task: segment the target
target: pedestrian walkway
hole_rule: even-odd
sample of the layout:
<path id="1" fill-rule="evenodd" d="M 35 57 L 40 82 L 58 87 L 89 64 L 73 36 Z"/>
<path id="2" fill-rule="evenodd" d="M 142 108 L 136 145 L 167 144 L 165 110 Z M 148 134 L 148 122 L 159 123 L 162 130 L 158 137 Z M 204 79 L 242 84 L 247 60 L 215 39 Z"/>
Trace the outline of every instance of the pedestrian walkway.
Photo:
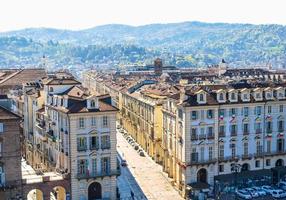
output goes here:
<path id="1" fill-rule="evenodd" d="M 149 157 L 141 157 L 125 139 L 118 131 L 117 135 L 117 139 L 118 145 L 117 145 L 119 153 L 124 156 L 127 161 L 128 167 L 131 173 L 141 188 L 148 200 L 179 200 L 183 199 L 171 184 L 165 176 L 162 171 L 161 166 L 156 163 Z"/>

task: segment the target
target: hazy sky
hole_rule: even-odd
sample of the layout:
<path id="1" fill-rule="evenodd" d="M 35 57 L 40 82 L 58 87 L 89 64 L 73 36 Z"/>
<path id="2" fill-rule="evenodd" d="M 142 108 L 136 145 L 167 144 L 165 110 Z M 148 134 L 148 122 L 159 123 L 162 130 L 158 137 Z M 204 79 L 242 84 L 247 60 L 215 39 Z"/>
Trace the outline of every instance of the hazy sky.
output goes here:
<path id="1" fill-rule="evenodd" d="M 4 31 L 32 27 L 48 27 L 70 29 L 82 29 L 104 24 L 119 23 L 133 25 L 140 25 L 152 23 L 162 23 L 188 21 L 221 22 L 251 23 L 258 24 L 273 23 L 286 25 L 286 0 L 1 0 L 0 5 L 0 31 Z"/>

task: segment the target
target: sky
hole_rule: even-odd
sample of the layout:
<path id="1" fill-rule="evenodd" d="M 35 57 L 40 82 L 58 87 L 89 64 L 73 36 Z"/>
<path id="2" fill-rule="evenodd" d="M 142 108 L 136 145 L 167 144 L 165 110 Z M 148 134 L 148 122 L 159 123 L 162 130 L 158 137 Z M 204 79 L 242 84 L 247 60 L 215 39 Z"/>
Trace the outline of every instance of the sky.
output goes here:
<path id="1" fill-rule="evenodd" d="M 263 24 L 281 24 L 286 25 L 286 0 L 1 0 L 0 5 L 0 32 L 33 27 L 45 27 L 67 29 L 78 30 L 106 24 L 125 24 L 137 26 L 153 23 L 165 23 L 189 21 L 216 22 L 242 23 Z"/>

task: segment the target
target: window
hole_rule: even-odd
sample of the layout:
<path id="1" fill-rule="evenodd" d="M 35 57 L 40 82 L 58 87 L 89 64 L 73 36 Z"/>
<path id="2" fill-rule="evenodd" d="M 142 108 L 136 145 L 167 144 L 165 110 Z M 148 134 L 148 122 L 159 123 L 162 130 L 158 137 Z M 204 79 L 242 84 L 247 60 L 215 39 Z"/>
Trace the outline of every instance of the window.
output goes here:
<path id="1" fill-rule="evenodd" d="M 261 93 L 256 93 L 256 99 L 260 99 L 261 97 Z"/>
<path id="2" fill-rule="evenodd" d="M 104 174 L 109 174 L 110 172 L 110 158 L 108 157 L 105 157 L 101 158 L 101 172 Z"/>
<path id="3" fill-rule="evenodd" d="M 236 100 L 236 96 L 235 93 L 231 93 L 231 100 Z"/>
<path id="4" fill-rule="evenodd" d="M 255 126 L 255 131 L 257 134 L 261 133 L 261 123 L 260 122 L 256 122 L 254 126 Z"/>
<path id="5" fill-rule="evenodd" d="M 222 101 L 224 100 L 224 94 L 223 93 L 219 93 L 219 100 Z"/>
<path id="6" fill-rule="evenodd" d="M 208 127 L 208 137 L 213 137 L 214 136 L 213 131 L 213 127 Z"/>
<path id="7" fill-rule="evenodd" d="M 95 100 L 91 100 L 90 105 L 90 106 L 94 108 L 95 106 Z"/>
<path id="8" fill-rule="evenodd" d="M 200 135 L 205 135 L 205 129 L 206 128 L 202 127 L 200 129 Z"/>
<path id="9" fill-rule="evenodd" d="M 204 94 L 199 94 L 199 101 L 202 101 L 200 102 L 204 101 Z"/>
<path id="10" fill-rule="evenodd" d="M 219 128 L 219 134 L 220 136 L 224 136 L 225 134 L 225 126 L 224 125 L 220 125 Z"/>
<path id="11" fill-rule="evenodd" d="M 257 115 L 261 115 L 262 107 L 260 106 L 256 106 L 255 109 L 255 114 Z"/>
<path id="12" fill-rule="evenodd" d="M 92 117 L 91 120 L 91 125 L 92 127 L 96 127 L 96 117 Z"/>
<path id="13" fill-rule="evenodd" d="M 203 161 L 204 161 L 204 147 L 201 147 L 200 150 L 200 160 Z"/>
<path id="14" fill-rule="evenodd" d="M 268 154 L 269 153 L 271 152 L 271 140 L 267 140 L 267 144 L 265 145 L 267 145 L 266 149 L 267 148 L 266 150 Z"/>
<path id="15" fill-rule="evenodd" d="M 255 162 L 255 167 L 258 168 L 260 167 L 260 162 L 261 161 L 257 160 Z"/>
<path id="16" fill-rule="evenodd" d="M 283 120 L 279 120 L 278 123 L 278 130 L 279 132 L 283 132 L 284 130 L 284 121 Z"/>
<path id="17" fill-rule="evenodd" d="M 220 144 L 222 145 L 219 145 L 219 158 L 224 158 L 224 144 Z"/>
<path id="18" fill-rule="evenodd" d="M 213 110 L 208 110 L 207 113 L 207 117 L 208 119 L 212 119 L 213 117 Z"/>
<path id="19" fill-rule="evenodd" d="M 232 158 L 235 158 L 236 156 L 236 146 L 233 142 L 230 146 L 231 146 L 231 154 Z"/>
<path id="20" fill-rule="evenodd" d="M 243 95 L 243 99 L 246 100 L 248 100 L 248 94 L 244 93 Z"/>
<path id="21" fill-rule="evenodd" d="M 196 139 L 197 137 L 197 128 L 192 128 L 191 131 L 191 139 Z"/>
<path id="22" fill-rule="evenodd" d="M 5 177 L 4 168 L 3 164 L 0 163 L 0 184 L 3 185 L 5 184 Z"/>
<path id="23" fill-rule="evenodd" d="M 272 97 L 272 96 L 271 92 L 267 92 L 266 95 L 267 99 L 271 99 Z"/>
<path id="24" fill-rule="evenodd" d="M 219 172 L 224 172 L 224 165 L 220 164 L 222 165 L 219 165 Z"/>
<path id="25" fill-rule="evenodd" d="M 283 110 L 283 105 L 279 105 L 279 112 L 283 112 L 284 108 Z"/>
<path id="26" fill-rule="evenodd" d="M 84 118 L 80 117 L 82 118 L 79 118 L 79 128 L 83 129 L 84 127 L 85 129 L 85 123 Z"/>
<path id="27" fill-rule="evenodd" d="M 243 114 L 245 117 L 249 115 L 249 108 L 248 107 L 244 107 L 243 110 Z"/>
<path id="28" fill-rule="evenodd" d="M 50 87 L 49 90 L 49 92 L 54 92 L 53 87 Z"/>
<path id="29" fill-rule="evenodd" d="M 236 108 L 231 108 L 229 111 L 229 115 L 231 116 L 235 116 L 236 114 Z"/>
<path id="30" fill-rule="evenodd" d="M 225 109 L 219 109 L 219 117 L 224 117 L 225 115 Z"/>
<path id="31" fill-rule="evenodd" d="M 244 147 L 243 151 L 243 155 L 247 156 L 248 154 L 248 144 L 246 141 L 243 145 L 243 149 Z"/>
<path id="32" fill-rule="evenodd" d="M 212 160 L 213 158 L 213 149 L 211 145 L 209 148 L 209 160 Z"/>
<path id="33" fill-rule="evenodd" d="M 280 152 L 284 152 L 284 139 L 280 139 L 282 138 L 278 139 L 277 140 L 277 151 Z"/>
<path id="34" fill-rule="evenodd" d="M 86 159 L 81 159 L 83 160 L 78 160 L 78 174 L 81 175 L 85 175 L 87 172 L 88 164 Z"/>
<path id="35" fill-rule="evenodd" d="M 271 166 L 271 159 L 266 159 L 266 166 Z"/>
<path id="36" fill-rule="evenodd" d="M 270 114 L 272 111 L 272 107 L 270 106 L 268 106 L 267 109 L 268 114 Z"/>
<path id="37" fill-rule="evenodd" d="M 77 138 L 77 150 L 79 151 L 83 151 L 87 150 L 87 146 L 86 137 L 81 137 Z"/>
<path id="38" fill-rule="evenodd" d="M 110 136 L 108 135 L 103 135 L 105 136 L 101 136 L 101 149 L 110 149 Z"/>
<path id="39" fill-rule="evenodd" d="M 248 134 L 249 132 L 249 124 L 248 123 L 244 123 L 243 126 L 243 134 Z"/>
<path id="40" fill-rule="evenodd" d="M 93 136 L 91 137 L 90 138 L 90 149 L 92 150 L 96 149 L 97 151 L 99 148 L 99 143 L 98 136 Z"/>
<path id="41" fill-rule="evenodd" d="M 197 111 L 192 111 L 192 120 L 196 120 L 198 118 L 197 113 Z"/>
<path id="42" fill-rule="evenodd" d="M 2 155 L 2 142 L 0 140 L 0 158 Z"/>
<path id="43" fill-rule="evenodd" d="M 230 129 L 231 135 L 235 136 L 237 133 L 237 125 L 236 124 L 232 124 L 230 127 Z"/>
<path id="44" fill-rule="evenodd" d="M 102 121 L 103 119 L 103 127 L 108 127 L 108 117 L 107 116 L 103 116 Z"/>
<path id="45" fill-rule="evenodd" d="M 262 146 L 260 141 L 258 140 L 256 143 L 256 152 L 259 156 L 262 152 Z"/>
<path id="46" fill-rule="evenodd" d="M 197 162 L 198 160 L 198 153 L 196 152 L 196 148 L 194 148 L 192 149 L 191 158 L 192 163 L 193 162 Z"/>
<path id="47" fill-rule="evenodd" d="M 270 121 L 266 122 L 266 130 L 268 134 L 271 134 L 272 132 L 272 123 L 273 122 Z"/>
<path id="48" fill-rule="evenodd" d="M 96 174 L 97 172 L 97 159 L 92 159 L 92 170 L 93 174 Z"/>
<path id="49" fill-rule="evenodd" d="M 4 132 L 4 124 L 2 123 L 0 123 L 0 133 Z"/>

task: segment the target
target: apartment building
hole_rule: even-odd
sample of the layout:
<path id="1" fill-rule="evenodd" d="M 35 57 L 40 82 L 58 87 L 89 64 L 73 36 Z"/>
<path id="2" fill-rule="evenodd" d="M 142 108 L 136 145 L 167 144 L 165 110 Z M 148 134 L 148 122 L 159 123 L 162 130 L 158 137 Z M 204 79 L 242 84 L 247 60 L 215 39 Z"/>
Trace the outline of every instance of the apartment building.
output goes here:
<path id="1" fill-rule="evenodd" d="M 103 95 L 99 96 L 93 95 L 69 74 L 59 73 L 60 74 L 50 75 L 38 81 L 27 83 L 23 85 L 24 112 L 24 125 L 25 131 L 24 136 L 25 140 L 24 156 L 28 163 L 37 171 L 46 172 L 54 171 L 62 174 L 65 178 L 70 180 L 71 193 L 70 196 L 73 199 L 116 199 L 116 177 L 121 173 L 118 169 L 116 154 L 116 120 L 117 108 L 113 107 L 110 95 Z M 12 98 L 16 101 L 20 98 Z"/>
<path id="2" fill-rule="evenodd" d="M 170 161 L 165 163 L 167 171 L 174 179 L 180 189 L 192 188 L 194 190 L 215 186 L 215 180 L 219 183 L 227 184 L 234 183 L 234 177 L 229 175 L 233 173 L 232 168 L 233 164 L 240 165 L 240 172 L 253 171 L 253 173 L 247 173 L 247 177 L 241 176 L 241 183 L 252 176 L 252 180 L 264 178 L 269 175 L 268 179 L 277 183 L 279 180 L 284 178 L 285 172 L 284 164 L 285 162 L 285 138 L 284 134 L 285 128 L 285 84 L 273 84 L 269 82 L 259 83 L 240 82 L 231 84 L 202 86 L 192 86 L 183 91 L 179 94 L 171 96 L 165 103 L 163 107 L 163 128 L 164 132 L 163 137 L 168 150 L 169 155 L 165 156 Z M 175 155 L 175 160 L 170 155 Z"/>
<path id="3" fill-rule="evenodd" d="M 21 186 L 22 182 L 21 171 L 21 150 L 20 141 L 21 129 L 19 125 L 21 120 L 19 116 L 13 113 L 0 105 L 0 200 L 12 199 L 16 199 L 21 197 Z"/>

